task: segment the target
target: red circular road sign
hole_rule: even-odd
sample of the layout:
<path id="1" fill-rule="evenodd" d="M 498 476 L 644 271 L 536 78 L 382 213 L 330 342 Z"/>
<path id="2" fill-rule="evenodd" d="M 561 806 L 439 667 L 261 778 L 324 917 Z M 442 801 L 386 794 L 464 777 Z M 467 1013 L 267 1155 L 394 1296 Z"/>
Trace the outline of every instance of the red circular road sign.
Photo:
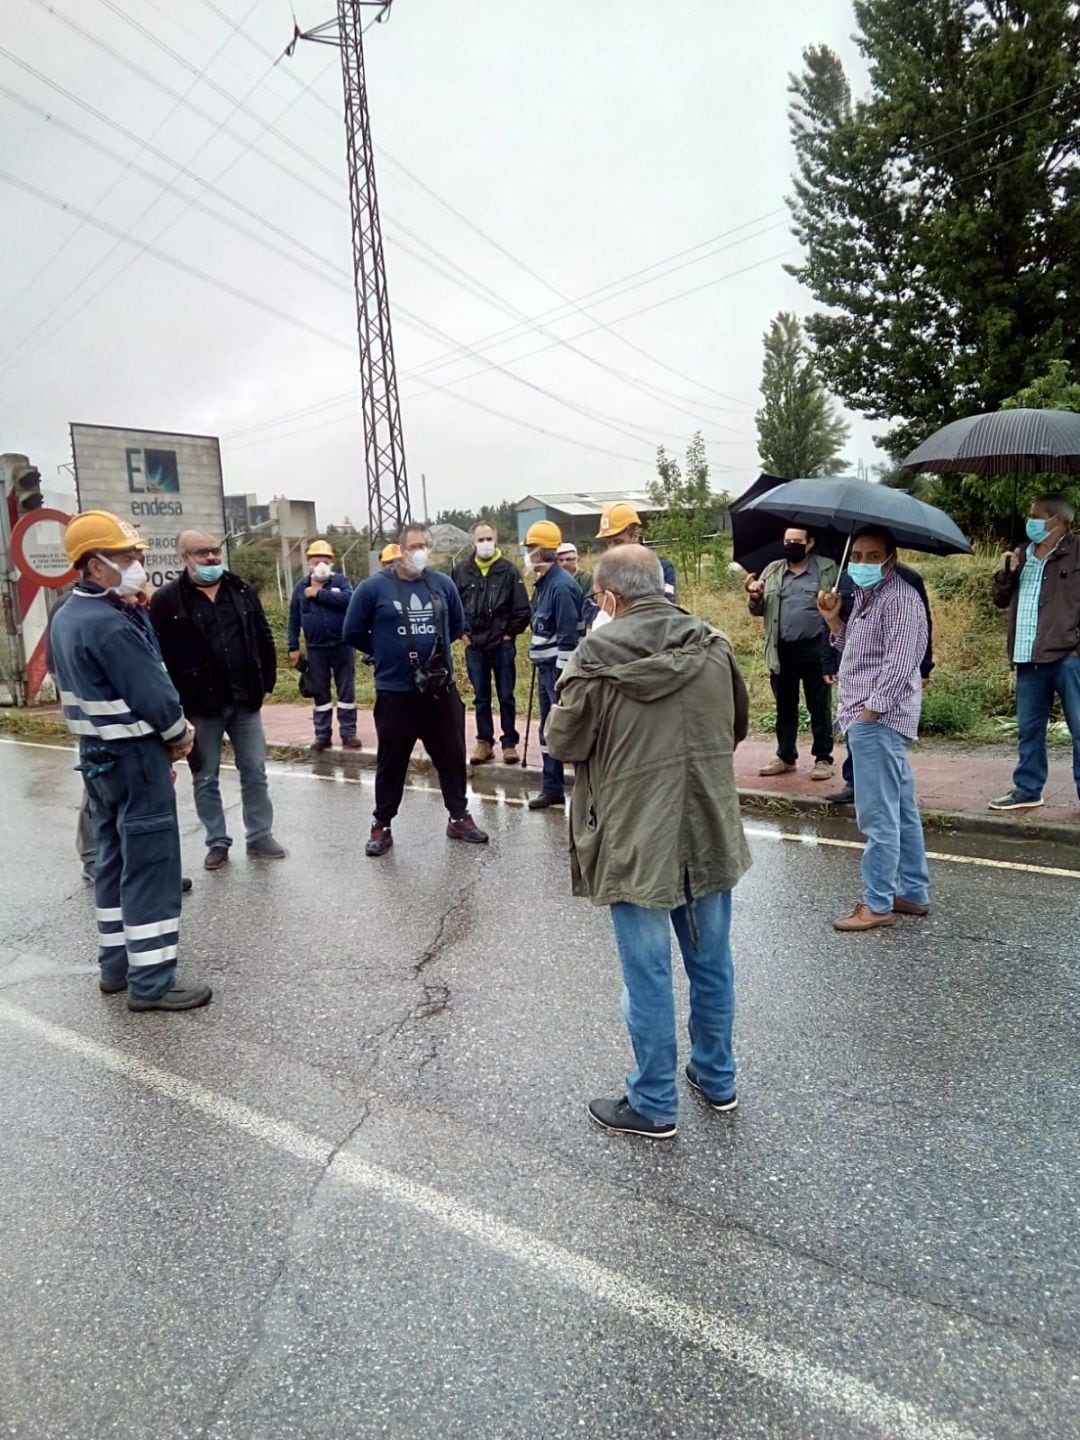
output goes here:
<path id="1" fill-rule="evenodd" d="M 49 589 L 59 589 L 74 581 L 79 573 L 70 565 L 61 543 L 40 541 L 35 543 L 31 533 L 37 526 L 48 523 L 58 525 L 62 532 L 72 517 L 57 509 L 41 508 L 21 517 L 12 528 L 10 546 L 12 559 L 21 576 Z"/>

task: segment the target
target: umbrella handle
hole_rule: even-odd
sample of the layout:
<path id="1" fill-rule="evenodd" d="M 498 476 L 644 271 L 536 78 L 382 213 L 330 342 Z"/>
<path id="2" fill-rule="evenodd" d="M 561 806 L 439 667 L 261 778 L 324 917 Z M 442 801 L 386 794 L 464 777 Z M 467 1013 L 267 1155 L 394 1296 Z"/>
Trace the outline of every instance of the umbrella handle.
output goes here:
<path id="1" fill-rule="evenodd" d="M 846 542 L 837 575 L 837 581 L 832 594 L 838 593 L 840 580 L 845 566 L 847 562 L 853 539 L 853 532 L 848 537 Z"/>

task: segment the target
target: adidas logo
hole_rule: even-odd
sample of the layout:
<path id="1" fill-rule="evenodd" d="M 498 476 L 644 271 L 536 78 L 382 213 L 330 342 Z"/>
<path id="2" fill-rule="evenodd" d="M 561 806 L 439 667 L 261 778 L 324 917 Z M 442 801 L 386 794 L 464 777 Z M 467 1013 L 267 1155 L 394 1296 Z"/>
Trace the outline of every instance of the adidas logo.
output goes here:
<path id="1" fill-rule="evenodd" d="M 431 601 L 424 602 L 418 593 L 414 592 L 409 599 L 409 619 L 412 633 L 417 636 L 433 636 L 437 633 L 434 621 L 434 609 Z M 396 598 L 393 602 L 395 609 L 404 617 L 396 633 L 407 639 L 410 633 L 410 625 L 405 623 L 402 603 Z"/>

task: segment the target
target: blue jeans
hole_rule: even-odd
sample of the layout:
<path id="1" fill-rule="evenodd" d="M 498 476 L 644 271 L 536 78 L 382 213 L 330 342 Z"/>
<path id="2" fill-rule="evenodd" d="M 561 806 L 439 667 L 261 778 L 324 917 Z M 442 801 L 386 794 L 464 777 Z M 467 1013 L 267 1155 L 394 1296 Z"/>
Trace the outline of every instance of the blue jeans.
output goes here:
<path id="1" fill-rule="evenodd" d="M 516 649 L 514 641 L 503 641 L 494 649 L 478 650 L 471 644 L 465 652 L 468 675 L 475 697 L 476 731 L 478 740 L 494 745 L 494 725 L 492 707 L 492 681 L 493 677 L 500 709 L 501 745 L 503 749 L 516 746 L 519 739 L 516 723 Z"/>
<path id="2" fill-rule="evenodd" d="M 691 1061 L 706 1095 L 720 1100 L 729 1097 L 735 1089 L 735 1062 L 732 1047 L 734 1004 L 734 975 L 730 945 L 731 891 L 716 891 L 669 912 L 616 902 L 610 909 L 624 980 L 622 1006 L 637 1065 L 626 1077 L 628 1098 L 635 1111 L 661 1124 L 675 1121 L 677 1113 L 677 1048 L 671 962 L 670 929 L 674 928 L 690 984 L 690 1020 Z"/>
<path id="3" fill-rule="evenodd" d="M 551 709 L 557 702 L 556 686 L 558 675 L 555 662 L 550 661 L 537 665 L 537 686 L 539 693 L 539 710 L 540 718 L 539 741 L 542 758 L 542 793 L 555 799 L 565 799 L 565 778 L 563 762 L 552 757 L 548 752 L 546 744 L 546 721 Z"/>
<path id="4" fill-rule="evenodd" d="M 207 717 L 189 716 L 196 736 L 192 767 L 194 799 L 198 815 L 205 828 L 208 848 L 229 848 L 232 842 L 227 832 L 219 785 L 219 765 L 223 738 L 227 733 L 232 745 L 241 784 L 242 807 L 246 842 L 251 844 L 269 837 L 273 827 L 273 808 L 269 795 L 265 764 L 266 746 L 259 711 L 228 705 L 222 715 Z"/>
<path id="5" fill-rule="evenodd" d="M 84 773 L 90 815 L 95 831 L 94 883 L 100 972 L 103 981 L 118 988 L 126 980 L 129 994 L 141 999 L 156 998 L 172 988 L 175 975 L 181 902 L 180 842 L 171 766 L 159 737 L 111 742 L 80 740 L 81 763 L 88 767 L 110 762 L 112 767 L 97 775 Z"/>
<path id="6" fill-rule="evenodd" d="M 909 742 L 902 734 L 881 724 L 856 722 L 848 730 L 847 741 L 854 767 L 857 825 L 867 840 L 861 867 L 865 902 L 876 914 L 891 912 L 895 895 L 923 905 L 929 901 L 929 877 L 921 818 L 916 804 L 914 779 L 907 757 Z"/>
<path id="7" fill-rule="evenodd" d="M 1080 797 L 1080 655 L 1071 655 L 1051 664 L 1019 664 L 1016 668 L 1016 699 L 1019 736 L 1017 765 L 1013 775 L 1013 788 L 1029 800 L 1041 796 L 1048 777 L 1048 765 L 1046 736 L 1055 694 L 1060 696 L 1065 719 L 1073 740 L 1073 771 L 1077 792 Z"/>
<path id="8" fill-rule="evenodd" d="M 355 697 L 355 650 L 344 642 L 335 646 L 321 647 L 307 647 L 308 673 L 313 692 L 313 720 L 316 739 L 332 739 L 334 705 L 331 695 L 331 676 L 337 693 L 338 722 L 342 740 L 356 737 L 357 711 Z"/>

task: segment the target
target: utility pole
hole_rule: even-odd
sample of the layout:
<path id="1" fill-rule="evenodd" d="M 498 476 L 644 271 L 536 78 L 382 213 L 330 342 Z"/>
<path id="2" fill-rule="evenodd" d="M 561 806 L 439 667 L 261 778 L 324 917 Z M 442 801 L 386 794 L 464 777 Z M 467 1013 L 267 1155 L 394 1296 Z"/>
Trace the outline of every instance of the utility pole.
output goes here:
<path id="1" fill-rule="evenodd" d="M 363 50 L 363 32 L 369 25 L 386 20 L 393 0 L 338 0 L 337 17 L 303 33 L 297 27 L 286 53 L 290 55 L 300 39 L 339 47 L 341 54 L 345 112 L 346 146 L 353 231 L 352 244 L 360 361 L 369 529 L 373 556 L 387 540 L 395 539 L 403 523 L 410 518 L 409 498 L 372 143 Z M 379 12 L 365 25 L 362 18 L 368 9 Z"/>

